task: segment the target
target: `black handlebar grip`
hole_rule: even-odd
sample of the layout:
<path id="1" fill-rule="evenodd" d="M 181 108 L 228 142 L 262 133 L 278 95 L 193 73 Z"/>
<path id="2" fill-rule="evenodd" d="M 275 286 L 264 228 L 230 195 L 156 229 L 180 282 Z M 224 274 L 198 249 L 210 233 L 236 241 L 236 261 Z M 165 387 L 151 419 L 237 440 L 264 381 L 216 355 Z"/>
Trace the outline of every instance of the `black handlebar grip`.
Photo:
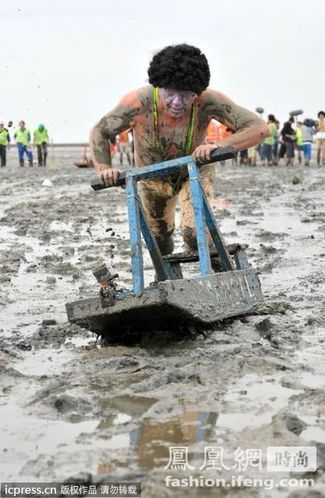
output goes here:
<path id="1" fill-rule="evenodd" d="M 96 191 L 112 187 L 121 186 L 125 185 L 126 174 L 125 172 L 121 172 L 119 176 L 118 182 L 113 185 L 109 186 L 104 185 L 100 182 L 98 177 L 92 179 L 91 182 L 91 187 Z"/>
<path id="2" fill-rule="evenodd" d="M 226 147 L 222 147 L 214 149 L 211 153 L 209 163 L 216 162 L 225 161 L 225 160 L 234 158 L 236 156 L 236 152 L 234 148 L 230 146 Z"/>

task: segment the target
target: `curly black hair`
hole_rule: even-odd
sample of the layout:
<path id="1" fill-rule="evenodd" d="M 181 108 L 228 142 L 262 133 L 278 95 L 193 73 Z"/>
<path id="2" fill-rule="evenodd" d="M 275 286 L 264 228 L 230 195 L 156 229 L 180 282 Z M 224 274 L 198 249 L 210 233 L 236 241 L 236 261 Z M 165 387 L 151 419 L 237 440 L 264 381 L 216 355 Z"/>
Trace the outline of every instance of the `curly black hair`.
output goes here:
<path id="1" fill-rule="evenodd" d="M 166 47 L 154 55 L 148 69 L 149 83 L 155 87 L 165 88 L 169 88 L 181 91 L 191 91 L 199 95 L 208 87 L 210 79 L 210 71 L 207 59 L 203 53 L 196 47 L 186 44 L 180 44 Z"/>

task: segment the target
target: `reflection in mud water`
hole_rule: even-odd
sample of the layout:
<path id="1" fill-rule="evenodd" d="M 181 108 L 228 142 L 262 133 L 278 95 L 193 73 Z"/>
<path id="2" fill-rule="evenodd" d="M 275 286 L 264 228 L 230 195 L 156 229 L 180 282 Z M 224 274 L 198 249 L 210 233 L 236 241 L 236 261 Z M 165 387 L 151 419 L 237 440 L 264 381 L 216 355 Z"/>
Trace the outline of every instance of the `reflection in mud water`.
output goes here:
<path id="1" fill-rule="evenodd" d="M 123 448 L 123 444 L 128 443 L 128 448 L 130 452 L 129 459 L 129 463 L 134 462 L 140 470 L 148 470 L 157 467 L 164 467 L 168 461 L 169 453 L 169 447 L 177 445 L 189 446 L 197 442 L 208 441 L 214 433 L 218 417 L 218 414 L 213 412 L 202 412 L 190 411 L 181 415 L 176 419 L 160 422 L 149 420 L 142 421 L 136 430 L 132 430 L 129 434 L 125 433 L 112 437 L 108 443 L 110 449 Z M 105 464 L 103 461 L 97 470 L 102 473 L 105 468 Z M 120 414 L 120 420 L 126 421 L 127 415 Z M 115 423 L 112 419 L 109 423 Z M 190 450 L 188 455 L 191 456 Z"/>
<path id="2" fill-rule="evenodd" d="M 201 441 L 208 441 L 215 427 L 218 416 L 218 414 L 214 413 L 196 412 L 194 411 L 185 413 L 175 420 L 164 422 L 149 422 L 144 421 L 136 431 L 132 431 L 130 437 L 130 445 L 136 450 L 138 466 L 142 469 L 149 469 L 158 466 L 157 464 L 160 460 L 162 466 L 168 462 L 169 446 L 182 445 L 188 446 L 193 443 Z"/>
<path id="3" fill-rule="evenodd" d="M 214 199 L 211 204 L 212 204 L 212 207 L 214 207 L 220 210 L 224 210 L 228 208 L 229 208 L 230 204 L 229 200 L 228 200 L 224 198 L 220 198 L 218 199 Z"/>

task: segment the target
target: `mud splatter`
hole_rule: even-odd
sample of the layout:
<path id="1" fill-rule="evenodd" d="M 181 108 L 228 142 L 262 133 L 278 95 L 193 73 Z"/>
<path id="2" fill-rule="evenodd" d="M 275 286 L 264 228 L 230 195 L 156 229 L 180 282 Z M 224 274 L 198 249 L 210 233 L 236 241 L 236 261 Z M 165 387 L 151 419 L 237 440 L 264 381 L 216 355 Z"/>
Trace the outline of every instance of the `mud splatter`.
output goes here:
<path id="1" fill-rule="evenodd" d="M 0 219 L 1 237 L 0 291 L 1 449 L 1 481 L 57 481 L 80 477 L 86 482 L 103 482 L 114 478 L 143 480 L 143 497 L 184 497 L 184 491 L 166 487 L 164 480 L 170 445 L 188 446 L 190 462 L 199 469 L 206 445 L 224 447 L 225 462 L 231 466 L 235 449 L 259 448 L 265 451 L 266 446 L 316 445 L 319 455 L 320 469 L 312 475 L 316 482 L 315 497 L 323 479 L 324 451 L 324 363 L 321 356 L 324 349 L 325 312 L 324 245 L 325 226 L 324 203 L 325 170 L 318 168 L 261 168 L 217 167 L 217 196 L 214 209 L 227 243 L 238 242 L 247 243 L 250 262 L 259 269 L 266 302 L 250 315 L 222 322 L 205 334 L 148 333 L 131 345 L 119 344 L 102 347 L 94 335 L 83 329 L 66 323 L 64 303 L 99 292 L 91 269 L 104 261 L 120 274 L 120 286 L 129 287 L 131 282 L 124 192 L 119 189 L 94 194 L 88 186 L 94 170 L 78 170 L 72 165 L 79 151 L 66 149 L 57 152 L 58 171 L 35 168 L 18 169 L 15 149 L 9 152 L 8 166 L 1 171 Z M 269 498 L 267 489 L 237 489 L 204 490 L 204 496 Z M 281 490 L 279 497 L 312 496 L 313 491 Z M 146 255 L 145 262 L 147 284 L 153 279 L 154 273 Z M 202 491 L 192 488 L 185 493 L 191 497 L 202 496 Z M 40 186 L 46 177 L 54 184 L 50 191 Z M 182 249 L 181 234 L 176 230 L 176 249 Z M 271 477 L 264 468 L 257 477 Z M 303 182 L 293 184 L 296 174 Z"/>

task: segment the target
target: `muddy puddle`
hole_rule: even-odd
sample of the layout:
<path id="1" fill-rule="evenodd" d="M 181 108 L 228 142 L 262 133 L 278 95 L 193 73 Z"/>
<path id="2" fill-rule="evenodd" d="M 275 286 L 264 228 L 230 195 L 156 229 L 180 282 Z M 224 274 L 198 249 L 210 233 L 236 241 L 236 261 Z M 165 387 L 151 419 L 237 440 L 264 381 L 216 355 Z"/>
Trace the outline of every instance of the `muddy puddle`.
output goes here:
<path id="1" fill-rule="evenodd" d="M 258 268 L 266 302 L 255 314 L 225 321 L 209 332 L 174 337 L 171 331 L 147 334 L 137 343 L 102 346 L 94 334 L 66 322 L 65 303 L 97 294 L 98 288 L 91 269 L 104 262 L 120 274 L 120 286 L 131 287 L 126 209 L 123 190 L 95 193 L 88 187 L 94 171 L 78 169 L 72 165 L 80 150 L 56 149 L 50 168 L 17 168 L 15 150 L 10 151 L 9 166 L 1 169 L 0 222 L 0 364 L 1 374 L 0 397 L 1 426 L 0 433 L 0 481 L 67 481 L 78 478 L 94 483 L 121 480 L 142 482 L 142 497 L 270 497 L 289 498 L 323 496 L 325 449 L 325 370 L 324 355 L 325 333 L 325 213 L 324 206 L 325 168 L 280 168 L 218 167 L 214 209 L 227 243 L 238 242 L 247 243 L 249 262 Z M 289 472 L 267 472 L 266 459 L 267 446 L 315 446 L 318 453 L 318 471 L 312 473 L 314 488 L 275 486 L 245 487 L 235 483 L 230 487 L 177 488 L 166 485 L 165 476 L 203 475 L 201 469 L 207 447 L 222 448 L 225 468 L 214 472 L 219 477 L 244 476 L 278 480 L 280 476 L 293 477 Z M 239 450 L 257 449 L 262 451 L 262 468 L 250 466 L 240 470 L 233 466 Z M 190 467 L 184 471 L 168 469 L 171 447 L 185 447 Z M 145 262 L 147 284 L 153 279 L 154 274 L 147 254 Z M 41 186 L 46 177 L 52 181 L 52 187 Z M 176 249 L 183 249 L 178 233 Z"/>

